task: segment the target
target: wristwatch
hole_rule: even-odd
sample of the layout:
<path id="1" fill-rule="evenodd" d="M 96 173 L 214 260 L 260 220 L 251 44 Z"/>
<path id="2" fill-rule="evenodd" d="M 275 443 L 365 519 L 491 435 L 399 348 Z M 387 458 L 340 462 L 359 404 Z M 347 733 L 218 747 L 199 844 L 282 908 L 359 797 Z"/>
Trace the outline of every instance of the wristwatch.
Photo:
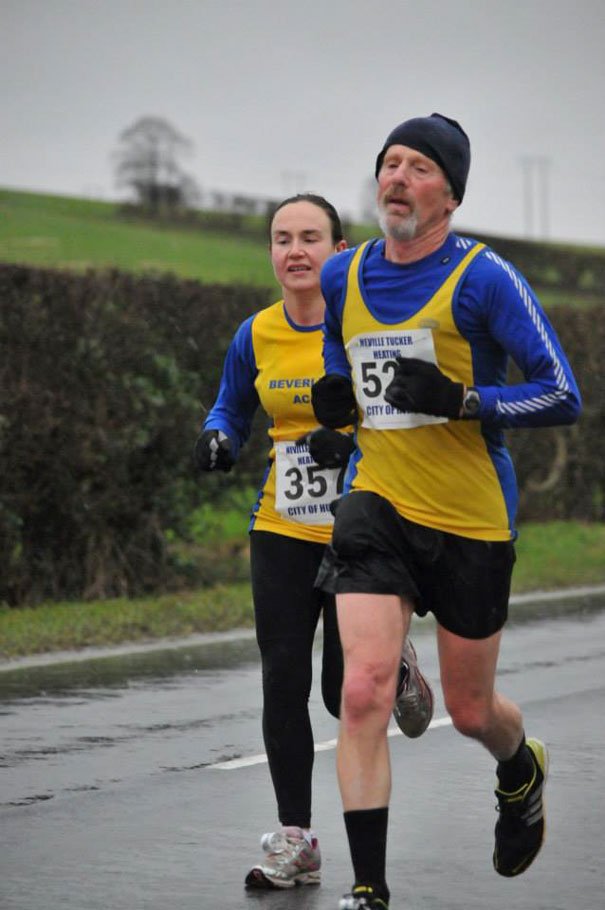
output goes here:
<path id="1" fill-rule="evenodd" d="M 474 387 L 468 387 L 464 395 L 462 405 L 462 417 L 468 419 L 476 418 L 479 412 L 481 403 L 479 392 Z"/>

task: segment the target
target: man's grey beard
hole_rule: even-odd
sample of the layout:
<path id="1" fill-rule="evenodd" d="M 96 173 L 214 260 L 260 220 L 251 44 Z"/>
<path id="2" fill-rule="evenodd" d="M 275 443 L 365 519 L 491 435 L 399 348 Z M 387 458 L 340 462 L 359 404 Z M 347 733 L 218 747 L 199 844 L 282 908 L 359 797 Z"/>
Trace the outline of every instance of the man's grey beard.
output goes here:
<path id="1" fill-rule="evenodd" d="M 386 236 L 396 241 L 412 240 L 416 235 L 418 224 L 418 216 L 414 213 L 410 213 L 406 218 L 395 218 L 391 219 L 383 207 L 379 205 L 378 210 L 378 220 L 380 228 Z"/>

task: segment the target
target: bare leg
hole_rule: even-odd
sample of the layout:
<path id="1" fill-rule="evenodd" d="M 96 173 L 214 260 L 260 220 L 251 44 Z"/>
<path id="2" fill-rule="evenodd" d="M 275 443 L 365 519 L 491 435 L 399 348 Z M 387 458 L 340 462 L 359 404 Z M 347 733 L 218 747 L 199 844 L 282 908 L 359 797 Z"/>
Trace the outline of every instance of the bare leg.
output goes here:
<path id="1" fill-rule="evenodd" d="M 337 596 L 338 621 L 344 656 L 344 676 L 342 694 L 341 719 L 337 751 L 337 770 L 344 811 L 388 806 L 391 786 L 390 758 L 386 733 L 393 705 L 402 646 L 410 624 L 411 606 L 395 595 L 344 594 Z"/>
<path id="2" fill-rule="evenodd" d="M 480 741 L 496 760 L 501 761 L 513 756 L 520 744 L 523 734 L 523 722 L 520 710 L 516 704 L 495 691 L 495 678 L 501 635 L 501 631 L 486 639 L 476 640 L 464 639 L 438 626 L 437 638 L 441 673 L 441 681 L 446 707 L 456 729 L 463 734 Z"/>

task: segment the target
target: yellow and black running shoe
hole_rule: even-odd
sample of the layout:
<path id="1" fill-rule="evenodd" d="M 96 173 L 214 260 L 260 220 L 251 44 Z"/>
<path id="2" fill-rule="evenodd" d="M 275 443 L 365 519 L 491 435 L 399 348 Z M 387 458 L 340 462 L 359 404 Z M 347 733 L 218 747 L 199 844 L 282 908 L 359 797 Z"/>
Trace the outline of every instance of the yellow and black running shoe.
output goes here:
<path id="1" fill-rule="evenodd" d="M 339 910 L 388 910 L 388 902 L 377 896 L 372 886 L 359 885 L 355 885 L 350 893 L 343 896 L 339 903 Z"/>
<path id="2" fill-rule="evenodd" d="M 496 788 L 499 817 L 495 827 L 495 846 L 493 858 L 494 869 L 502 876 L 511 877 L 521 874 L 528 868 L 538 854 L 544 840 L 545 826 L 543 790 L 548 770 L 548 752 L 546 747 L 540 740 L 529 738 L 526 744 L 532 754 L 534 769 L 531 779 L 514 792 L 506 792 Z"/>

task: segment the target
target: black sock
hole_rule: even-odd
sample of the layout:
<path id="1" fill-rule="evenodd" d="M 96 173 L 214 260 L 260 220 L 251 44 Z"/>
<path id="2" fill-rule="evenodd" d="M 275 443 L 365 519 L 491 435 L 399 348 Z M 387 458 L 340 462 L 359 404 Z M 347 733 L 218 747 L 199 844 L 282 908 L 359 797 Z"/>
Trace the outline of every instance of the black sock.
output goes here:
<path id="1" fill-rule="evenodd" d="M 390 894 L 385 880 L 386 864 L 386 850 L 388 815 L 388 806 L 375 809 L 344 811 L 344 818 L 349 844 L 356 884 L 372 886 L 377 896 L 388 903 Z"/>
<path id="2" fill-rule="evenodd" d="M 526 744 L 525 734 L 522 740 L 514 755 L 509 759 L 504 761 L 500 761 L 497 766 L 497 773 L 499 789 L 509 793 L 511 793 L 517 790 L 531 779 L 534 768 L 534 761 L 531 753 Z"/>

